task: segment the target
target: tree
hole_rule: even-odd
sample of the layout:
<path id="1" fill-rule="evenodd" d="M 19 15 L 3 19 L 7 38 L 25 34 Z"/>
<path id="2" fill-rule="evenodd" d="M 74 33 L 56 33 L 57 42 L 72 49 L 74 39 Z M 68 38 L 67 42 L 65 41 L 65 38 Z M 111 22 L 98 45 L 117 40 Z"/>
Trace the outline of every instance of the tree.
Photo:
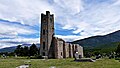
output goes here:
<path id="1" fill-rule="evenodd" d="M 19 56 L 28 56 L 29 52 L 29 50 L 27 46 L 22 47 L 21 45 L 18 45 L 14 52 Z"/>
<path id="2" fill-rule="evenodd" d="M 34 43 L 30 46 L 30 49 L 28 46 L 24 46 L 24 48 L 22 45 L 18 45 L 14 52 L 15 53 L 17 54 L 15 55 L 22 56 L 33 56 L 38 54 L 38 49 Z"/>
<path id="3" fill-rule="evenodd" d="M 120 42 L 117 47 L 116 52 L 118 54 L 120 54 Z"/>
<path id="4" fill-rule="evenodd" d="M 29 50 L 28 46 L 24 46 L 23 52 L 24 54 L 24 56 L 28 56 L 29 54 Z"/>
<path id="5" fill-rule="evenodd" d="M 14 52 L 18 55 L 20 56 L 21 54 L 21 49 L 22 49 L 21 45 L 18 45 Z"/>
<path id="6" fill-rule="evenodd" d="M 33 43 L 30 47 L 29 54 L 30 52 L 30 56 L 34 56 L 34 55 L 38 54 L 38 50 L 37 46 Z"/>

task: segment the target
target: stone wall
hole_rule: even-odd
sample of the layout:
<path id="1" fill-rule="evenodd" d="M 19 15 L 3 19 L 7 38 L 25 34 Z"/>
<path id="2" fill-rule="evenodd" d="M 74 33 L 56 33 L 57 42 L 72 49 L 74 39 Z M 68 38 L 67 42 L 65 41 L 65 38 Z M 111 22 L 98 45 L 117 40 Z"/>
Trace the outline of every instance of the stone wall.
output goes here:
<path id="1" fill-rule="evenodd" d="M 70 58 L 74 58 L 76 56 L 74 56 L 77 51 L 78 53 L 82 58 L 83 56 L 83 47 L 78 44 L 69 44 L 69 56 Z"/>
<path id="2" fill-rule="evenodd" d="M 63 47 L 64 51 L 64 58 L 69 58 L 69 43 L 64 43 L 64 49 Z"/>
<path id="3" fill-rule="evenodd" d="M 78 50 L 79 56 L 80 54 L 82 58 L 83 56 L 83 47 L 78 44 L 77 43 Z"/>
<path id="4" fill-rule="evenodd" d="M 63 58 L 64 52 L 63 54 L 63 49 L 64 41 L 62 39 L 56 38 L 55 39 L 55 58 Z"/>
<path id="5" fill-rule="evenodd" d="M 72 58 L 73 58 L 73 53 L 72 48 L 72 44 L 69 44 L 69 57 Z"/>

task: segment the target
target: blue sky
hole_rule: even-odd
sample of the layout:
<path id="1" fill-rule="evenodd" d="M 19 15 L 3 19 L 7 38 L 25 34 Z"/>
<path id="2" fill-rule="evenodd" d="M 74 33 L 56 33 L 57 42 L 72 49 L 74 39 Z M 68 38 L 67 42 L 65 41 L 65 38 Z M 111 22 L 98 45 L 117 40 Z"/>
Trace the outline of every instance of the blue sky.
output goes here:
<path id="1" fill-rule="evenodd" d="M 41 21 L 40 19 L 41 19 L 40 15 L 41 13 L 45 13 L 46 11 L 50 11 L 51 13 L 55 15 L 55 36 L 63 39 L 67 41 L 72 41 L 89 37 L 99 35 L 105 35 L 116 31 L 120 29 L 120 0 L 0 0 L 0 48 L 8 47 L 13 46 L 17 46 L 18 44 L 29 43 L 39 43 L 40 39 L 39 33 Z"/>

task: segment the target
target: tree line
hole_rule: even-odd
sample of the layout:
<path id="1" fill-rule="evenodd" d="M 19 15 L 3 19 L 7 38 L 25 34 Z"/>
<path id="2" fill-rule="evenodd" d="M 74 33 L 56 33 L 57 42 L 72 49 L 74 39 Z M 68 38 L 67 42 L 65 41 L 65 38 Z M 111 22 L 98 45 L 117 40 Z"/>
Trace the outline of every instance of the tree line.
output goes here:
<path id="1" fill-rule="evenodd" d="M 28 47 L 29 46 L 26 46 L 18 45 L 14 52 L 16 54 L 14 55 L 21 56 L 34 56 L 38 54 L 39 52 L 39 50 L 35 44 L 33 43 L 32 45 Z"/>

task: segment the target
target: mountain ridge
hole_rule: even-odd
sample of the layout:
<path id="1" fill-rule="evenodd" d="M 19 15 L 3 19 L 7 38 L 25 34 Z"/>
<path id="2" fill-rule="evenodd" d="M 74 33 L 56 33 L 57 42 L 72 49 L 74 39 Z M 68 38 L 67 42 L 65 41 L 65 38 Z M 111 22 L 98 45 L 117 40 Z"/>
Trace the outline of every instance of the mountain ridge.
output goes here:
<path id="1" fill-rule="evenodd" d="M 79 40 L 77 40 L 70 43 L 75 43 L 79 44 L 84 47 L 85 46 L 95 46 L 102 45 L 114 42 L 120 42 L 120 30 L 116 31 L 112 33 L 106 35 L 100 36 L 94 36 L 87 38 Z"/>

